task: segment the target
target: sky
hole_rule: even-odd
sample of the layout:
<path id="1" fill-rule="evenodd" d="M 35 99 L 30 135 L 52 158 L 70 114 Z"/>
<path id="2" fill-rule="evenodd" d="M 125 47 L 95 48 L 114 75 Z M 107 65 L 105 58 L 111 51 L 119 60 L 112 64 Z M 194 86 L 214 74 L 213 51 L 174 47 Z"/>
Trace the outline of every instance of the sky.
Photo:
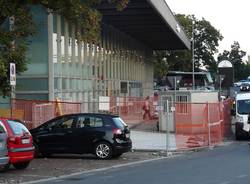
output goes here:
<path id="1" fill-rule="evenodd" d="M 224 38 L 219 44 L 219 52 L 223 52 L 223 50 L 231 50 L 230 48 L 234 41 L 238 41 L 242 50 L 247 52 L 248 56 L 250 53 L 250 20 L 249 22 L 250 16 L 250 0 L 165 0 L 170 8 L 174 13 L 188 14 L 193 14 L 199 19 L 204 18 L 212 24 L 216 29 L 220 31 Z"/>

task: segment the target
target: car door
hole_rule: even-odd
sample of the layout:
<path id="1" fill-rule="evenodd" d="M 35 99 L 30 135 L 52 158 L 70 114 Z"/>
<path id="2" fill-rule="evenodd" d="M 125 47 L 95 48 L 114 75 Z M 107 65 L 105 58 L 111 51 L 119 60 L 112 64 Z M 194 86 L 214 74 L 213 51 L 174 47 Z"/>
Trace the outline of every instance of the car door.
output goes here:
<path id="1" fill-rule="evenodd" d="M 95 142 L 102 139 L 105 135 L 105 132 L 103 128 L 104 125 L 103 120 L 101 117 L 98 117 L 94 115 L 79 115 L 77 119 L 76 128 L 74 132 L 74 140 L 73 149 L 77 151 L 75 152 L 82 153 L 89 153 L 94 150 Z"/>
<path id="2" fill-rule="evenodd" d="M 0 120 L 0 165 L 4 165 L 8 163 L 8 159 L 7 157 L 8 153 L 7 146 L 7 139 L 8 137 L 7 132 L 4 126 Z"/>
<path id="3" fill-rule="evenodd" d="M 39 148 L 41 152 L 52 153 L 71 153 L 72 151 L 72 139 L 73 129 L 75 128 L 75 124 L 76 120 L 74 115 L 69 115 L 71 116 L 63 116 L 50 121 L 43 128 L 42 126 L 37 134 L 36 132 L 36 138 L 38 141 Z"/>

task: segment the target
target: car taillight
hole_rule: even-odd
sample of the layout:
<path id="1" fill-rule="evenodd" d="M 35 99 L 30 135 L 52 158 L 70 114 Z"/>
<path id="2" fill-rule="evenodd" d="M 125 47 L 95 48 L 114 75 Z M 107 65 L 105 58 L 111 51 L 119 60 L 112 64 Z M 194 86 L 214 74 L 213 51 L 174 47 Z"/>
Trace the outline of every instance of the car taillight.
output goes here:
<path id="1" fill-rule="evenodd" d="M 18 144 L 18 138 L 16 137 L 9 137 L 8 140 L 9 144 L 10 143 Z"/>
<path id="2" fill-rule="evenodd" d="M 121 135 L 122 134 L 122 130 L 120 129 L 113 129 L 113 133 L 116 135 Z"/>

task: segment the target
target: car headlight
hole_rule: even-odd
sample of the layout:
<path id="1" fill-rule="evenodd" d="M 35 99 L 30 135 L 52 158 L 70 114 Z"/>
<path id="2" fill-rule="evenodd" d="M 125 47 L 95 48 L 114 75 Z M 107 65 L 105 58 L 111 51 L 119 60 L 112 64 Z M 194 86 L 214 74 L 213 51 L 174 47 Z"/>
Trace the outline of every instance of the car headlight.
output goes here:
<path id="1" fill-rule="evenodd" d="M 242 116 L 237 115 L 236 118 L 237 122 L 241 122 L 244 123 L 244 120 Z"/>

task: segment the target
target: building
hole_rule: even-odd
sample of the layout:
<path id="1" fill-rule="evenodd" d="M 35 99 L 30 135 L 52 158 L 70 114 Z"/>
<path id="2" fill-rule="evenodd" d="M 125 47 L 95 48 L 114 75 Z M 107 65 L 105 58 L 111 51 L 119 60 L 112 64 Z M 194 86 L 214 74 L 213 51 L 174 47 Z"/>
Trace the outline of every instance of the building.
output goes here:
<path id="1" fill-rule="evenodd" d="M 24 99 L 49 100 L 61 99 L 61 101 L 82 102 L 97 102 L 100 96 L 133 96 L 137 97 L 151 94 L 153 90 L 153 77 L 152 50 L 171 50 L 190 49 L 190 42 L 179 24 L 175 19 L 173 14 L 164 0 L 130 0 L 129 4 L 125 10 L 121 12 L 116 11 L 115 7 L 109 4 L 101 4 L 98 8 L 101 12 L 103 16 L 102 29 L 102 40 L 100 45 L 91 44 L 78 41 L 75 34 L 75 26 L 70 24 L 61 16 L 48 12 L 45 8 L 38 6 L 32 9 L 34 20 L 38 24 L 39 32 L 32 40 L 28 54 L 30 61 L 28 65 L 28 70 L 17 78 L 17 85 L 14 97 Z"/>

